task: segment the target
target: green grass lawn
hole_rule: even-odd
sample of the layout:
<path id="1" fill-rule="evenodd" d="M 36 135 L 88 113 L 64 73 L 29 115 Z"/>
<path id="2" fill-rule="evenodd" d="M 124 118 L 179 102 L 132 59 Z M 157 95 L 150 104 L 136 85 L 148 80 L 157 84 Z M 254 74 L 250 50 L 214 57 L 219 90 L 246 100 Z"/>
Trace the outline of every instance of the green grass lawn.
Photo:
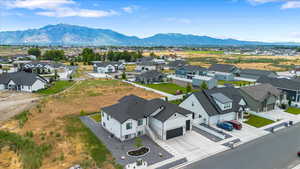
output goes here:
<path id="1" fill-rule="evenodd" d="M 55 94 L 60 92 L 68 88 L 74 84 L 76 82 L 72 81 L 57 81 L 53 83 L 49 88 L 41 90 L 40 89 L 37 93 L 46 95 Z"/>
<path id="2" fill-rule="evenodd" d="M 247 85 L 252 84 L 255 82 L 241 81 L 230 81 L 218 80 L 218 84 L 220 85 L 229 84 L 233 84 L 235 86 L 244 86 Z"/>
<path id="3" fill-rule="evenodd" d="M 285 112 L 296 115 L 300 114 L 300 109 L 298 108 L 293 107 L 289 107 Z"/>
<path id="4" fill-rule="evenodd" d="M 250 116 L 246 122 L 245 120 L 245 123 L 258 128 L 274 123 L 274 121 L 268 119 L 253 115 L 250 115 Z"/>
<path id="5" fill-rule="evenodd" d="M 97 122 L 101 122 L 101 114 L 99 113 L 97 113 L 90 116 L 90 117 L 96 121 Z"/>
<path id="6" fill-rule="evenodd" d="M 147 87 L 162 91 L 163 92 L 164 92 L 175 95 L 178 90 L 181 91 L 183 92 L 181 93 L 186 93 L 186 87 L 184 87 L 171 83 L 163 83 L 159 84 L 140 84 L 145 86 Z M 199 91 L 193 89 L 192 92 L 194 92 Z"/>

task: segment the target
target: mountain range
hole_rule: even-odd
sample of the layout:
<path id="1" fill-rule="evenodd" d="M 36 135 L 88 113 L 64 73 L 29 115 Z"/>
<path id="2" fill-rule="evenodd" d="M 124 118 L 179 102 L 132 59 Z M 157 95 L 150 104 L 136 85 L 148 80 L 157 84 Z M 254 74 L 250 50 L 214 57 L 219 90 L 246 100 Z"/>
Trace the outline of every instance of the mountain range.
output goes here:
<path id="1" fill-rule="evenodd" d="M 153 36 L 145 38 L 139 38 L 135 36 L 127 36 L 123 34 L 107 29 L 98 29 L 80 26 L 64 24 L 59 24 L 55 25 L 48 25 L 38 29 L 30 29 L 22 31 L 6 31 L 0 32 L 0 45 L 53 45 L 76 46 L 230 46 L 253 45 L 300 45 L 300 43 L 272 43 L 249 41 L 243 41 L 232 39 L 221 39 L 204 36 L 190 35 L 175 33 L 157 34 Z"/>

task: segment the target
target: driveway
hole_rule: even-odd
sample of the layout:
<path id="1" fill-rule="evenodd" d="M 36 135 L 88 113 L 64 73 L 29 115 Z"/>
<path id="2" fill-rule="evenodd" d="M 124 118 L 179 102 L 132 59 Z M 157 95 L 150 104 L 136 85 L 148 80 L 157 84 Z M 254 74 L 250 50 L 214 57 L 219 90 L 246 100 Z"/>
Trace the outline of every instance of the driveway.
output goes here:
<path id="1" fill-rule="evenodd" d="M 245 123 L 242 123 L 243 127 L 242 130 L 234 130 L 230 132 L 226 131 L 224 131 L 224 132 L 233 136 L 233 138 L 229 140 L 235 139 L 239 138 L 242 142 L 243 143 L 250 141 L 257 138 L 268 134 L 269 132 L 263 130 L 252 126 Z M 216 127 L 215 125 L 214 127 Z"/>
<path id="2" fill-rule="evenodd" d="M 213 155 L 219 152 L 227 150 L 228 148 L 212 141 L 194 131 L 190 131 L 183 136 L 175 138 L 166 141 L 164 142 L 179 154 L 186 157 L 189 161 L 199 159 L 197 160 L 202 159 L 211 155 Z"/>

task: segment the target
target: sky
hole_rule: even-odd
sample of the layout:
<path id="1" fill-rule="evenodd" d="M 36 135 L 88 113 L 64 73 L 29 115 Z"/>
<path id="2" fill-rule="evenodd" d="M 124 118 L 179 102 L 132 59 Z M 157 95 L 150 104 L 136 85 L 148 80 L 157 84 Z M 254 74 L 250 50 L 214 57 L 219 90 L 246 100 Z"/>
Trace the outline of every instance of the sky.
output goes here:
<path id="1" fill-rule="evenodd" d="M 68 24 L 85 26 L 95 28 L 111 29 L 120 33 L 132 36 L 145 37 L 151 36 L 158 33 L 178 33 L 198 35 L 204 35 L 219 38 L 232 38 L 242 40 L 274 42 L 300 42 L 300 0 L 0 0 L 0 31 L 5 31 L 22 30 L 34 28 L 39 28 L 49 24 L 57 24 L 61 23 Z"/>

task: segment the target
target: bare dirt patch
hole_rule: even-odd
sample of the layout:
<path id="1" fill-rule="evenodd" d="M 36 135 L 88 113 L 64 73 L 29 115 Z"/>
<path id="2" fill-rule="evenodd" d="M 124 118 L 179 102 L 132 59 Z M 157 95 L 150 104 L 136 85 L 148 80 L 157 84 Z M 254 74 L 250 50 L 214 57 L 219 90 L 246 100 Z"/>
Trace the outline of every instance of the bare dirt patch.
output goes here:
<path id="1" fill-rule="evenodd" d="M 27 109 L 29 109 L 34 105 L 35 105 L 37 100 L 39 99 L 38 95 L 37 95 L 30 93 L 26 93 L 8 92 L 0 92 L 0 122 L 8 119 L 23 111 Z"/>

